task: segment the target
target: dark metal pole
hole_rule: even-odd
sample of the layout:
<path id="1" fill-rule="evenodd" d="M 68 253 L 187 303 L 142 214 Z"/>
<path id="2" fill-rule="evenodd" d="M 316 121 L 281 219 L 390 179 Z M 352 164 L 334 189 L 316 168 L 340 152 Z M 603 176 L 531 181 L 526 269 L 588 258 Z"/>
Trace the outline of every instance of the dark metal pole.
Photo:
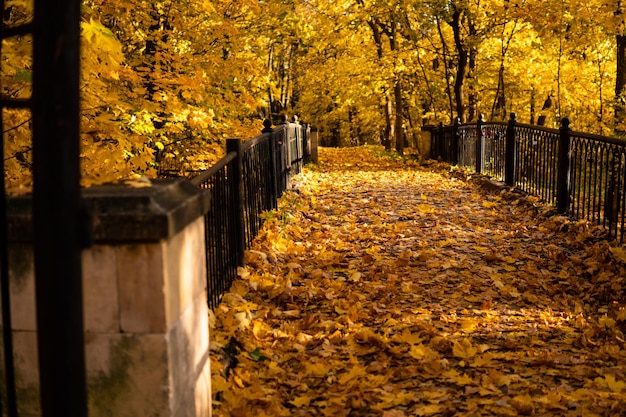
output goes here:
<path id="1" fill-rule="evenodd" d="M 277 181 L 278 177 L 277 171 L 276 156 L 276 139 L 273 133 L 272 125 L 272 121 L 269 119 L 265 119 L 263 123 L 264 127 L 261 133 L 269 133 L 269 141 L 268 139 L 269 147 L 270 169 L 270 181 L 271 195 L 272 203 L 271 201 L 272 208 L 277 208 L 278 193 L 277 189 L 278 189 Z"/>
<path id="2" fill-rule="evenodd" d="M 84 236 L 83 226 L 78 219 L 83 219 L 80 207 L 79 126 L 80 0 L 35 0 L 34 24 L 33 113 L 33 150 L 34 168 L 33 207 L 38 344 L 40 372 L 42 416 L 47 417 L 82 417 L 87 415 L 83 325 L 81 262 L 81 242 Z"/>
<path id="3" fill-rule="evenodd" d="M 567 118 L 563 118 L 560 129 L 560 134 L 558 146 L 558 159 L 557 186 L 557 208 L 559 213 L 565 214 L 569 208 L 570 198 L 569 194 L 570 188 L 571 151 L 571 140 L 570 135 L 571 131 L 570 126 L 570 120 Z"/>
<path id="4" fill-rule="evenodd" d="M 516 146 L 515 137 L 516 117 L 516 113 L 511 113 L 506 132 L 505 151 L 505 182 L 507 186 L 515 186 L 515 162 Z"/>
<path id="5" fill-rule="evenodd" d="M 231 237 L 234 241 L 238 266 L 245 266 L 244 258 L 246 242 L 244 230 L 244 217 L 243 194 L 242 169 L 241 139 L 227 139 L 227 153 L 236 152 L 237 156 L 232 162 L 232 172 L 228 172 L 233 210 L 230 214 L 233 218 L 234 231 Z"/>
<path id="6" fill-rule="evenodd" d="M 459 128 L 460 122 L 460 118 L 456 117 L 454 122 L 451 151 L 452 154 L 450 163 L 454 166 L 458 165 L 459 161 L 459 153 L 460 133 Z"/>
<path id="7" fill-rule="evenodd" d="M 15 379 L 15 371 L 11 312 L 10 291 L 8 237 L 7 222 L 7 200 L 5 192 L 5 179 L 3 174 L 0 178 L 0 184 L 2 192 L 0 196 L 0 224 L 1 228 L 0 235 L 0 280 L 2 323 L 2 338 L 4 354 L 4 373 L 6 392 L 6 405 L 5 409 L 8 417 L 18 417 L 17 407 Z M 0 147 L 0 160 L 1 172 L 5 173 L 4 160 L 4 147 Z M 0 126 L 4 126 L 3 119 L 3 112 L 0 108 Z"/>
<path id="8" fill-rule="evenodd" d="M 480 114 L 477 121 L 476 134 L 476 147 L 475 151 L 476 157 L 476 164 L 475 169 L 477 174 L 482 174 L 484 162 L 483 160 L 484 140 L 482 129 L 484 122 L 484 115 Z"/>
<path id="9" fill-rule="evenodd" d="M 437 155 L 437 159 L 443 159 L 444 128 L 444 126 L 443 122 L 440 122 L 439 125 L 436 148 Z"/>

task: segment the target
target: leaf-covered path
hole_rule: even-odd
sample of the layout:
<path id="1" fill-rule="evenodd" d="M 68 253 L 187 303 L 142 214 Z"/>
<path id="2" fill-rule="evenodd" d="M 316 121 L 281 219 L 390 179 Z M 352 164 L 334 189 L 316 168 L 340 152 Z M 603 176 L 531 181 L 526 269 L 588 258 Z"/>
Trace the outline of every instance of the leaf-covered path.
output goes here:
<path id="1" fill-rule="evenodd" d="M 590 226 L 555 215 L 550 208 L 510 191 L 481 190 L 476 182 L 439 164 L 422 166 L 383 155 L 377 148 L 321 149 L 320 163 L 297 177 L 296 191 L 286 193 L 278 210 L 268 214 L 264 229 L 247 255 L 247 265 L 216 311 L 211 330 L 214 416 L 518 416 L 616 416 L 626 414 L 626 346 L 623 332 L 626 326 L 624 251 L 597 238 L 602 233 Z"/>

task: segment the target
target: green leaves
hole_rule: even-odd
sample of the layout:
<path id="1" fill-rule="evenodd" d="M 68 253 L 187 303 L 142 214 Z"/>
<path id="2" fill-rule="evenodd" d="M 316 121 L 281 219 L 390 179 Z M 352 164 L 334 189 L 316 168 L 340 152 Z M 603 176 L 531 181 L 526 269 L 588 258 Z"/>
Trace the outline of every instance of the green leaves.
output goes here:
<path id="1" fill-rule="evenodd" d="M 253 350 L 254 351 L 249 352 L 250 357 L 254 360 L 258 362 L 263 361 L 268 359 L 268 358 L 262 355 L 259 347 L 258 347 Z"/>

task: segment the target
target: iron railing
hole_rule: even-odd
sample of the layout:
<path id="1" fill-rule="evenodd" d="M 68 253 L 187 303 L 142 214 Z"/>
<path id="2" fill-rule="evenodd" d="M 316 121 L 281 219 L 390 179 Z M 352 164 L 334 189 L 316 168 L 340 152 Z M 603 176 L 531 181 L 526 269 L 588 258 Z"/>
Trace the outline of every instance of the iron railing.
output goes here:
<path id="1" fill-rule="evenodd" d="M 264 223 L 263 213 L 276 208 L 278 199 L 288 187 L 291 177 L 300 172 L 305 163 L 310 162 L 309 127 L 295 123 L 284 123 L 271 130 L 271 122 L 265 121 L 265 128 L 260 136 L 243 143 L 238 139 L 228 139 L 227 144 L 227 155 L 208 170 L 190 180 L 194 185 L 209 190 L 211 194 L 211 207 L 205 218 L 207 285 L 209 308 L 215 308 L 219 303 L 222 296 L 230 287 L 237 274 L 237 266 L 244 266 L 244 250 L 249 247 Z"/>
<path id="2" fill-rule="evenodd" d="M 623 244 L 626 236 L 626 140 L 571 131 L 569 119 L 564 118 L 560 130 L 518 123 L 513 113 L 508 122 L 484 122 L 481 117 L 477 123 L 446 126 L 431 128 L 431 158 L 438 159 L 460 166 L 467 167 L 478 173 L 487 175 L 556 206 L 560 213 L 567 214 L 576 219 L 583 219 L 605 227 L 609 238 Z"/>
<path id="3" fill-rule="evenodd" d="M 1 46 L 10 45 L 10 39 L 25 45 L 32 44 L 32 65 L 28 56 L 24 58 L 24 73 L 28 74 L 32 71 L 32 83 L 28 86 L 2 85 L 0 89 L 0 126 L 5 133 L 12 129 L 6 126 L 3 116 L 13 108 L 31 112 L 29 124 L 32 129 L 33 216 L 37 333 L 41 416 L 46 417 L 58 416 L 77 417 L 87 415 L 87 399 L 84 351 L 82 281 L 81 274 L 81 250 L 86 242 L 87 226 L 80 199 L 79 132 L 80 1 L 75 0 L 35 0 L 32 4 L 33 18 L 16 25 L 6 22 L 6 0 L 1 3 L 4 18 L 0 25 Z M 11 330 L 11 318 L 9 265 L 11 261 L 8 248 L 6 192 L 3 175 L 0 202 L 0 270 L 4 359 L 3 379 L 2 415 L 18 416 L 17 391 L 15 382 L 14 353 Z M 5 160 L 4 147 L 0 147 L 0 162 Z M 3 81 L 11 84 L 10 77 L 3 74 Z M 4 49 L 0 54 L 4 58 Z"/>

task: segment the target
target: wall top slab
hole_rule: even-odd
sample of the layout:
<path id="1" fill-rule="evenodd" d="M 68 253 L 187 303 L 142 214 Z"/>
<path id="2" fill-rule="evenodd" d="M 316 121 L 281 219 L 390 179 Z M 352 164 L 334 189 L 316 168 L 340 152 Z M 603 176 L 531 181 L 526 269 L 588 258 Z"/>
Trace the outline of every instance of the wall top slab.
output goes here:
<path id="1" fill-rule="evenodd" d="M 209 211 L 210 195 L 208 191 L 196 187 L 185 179 L 168 179 L 164 180 L 153 180 L 144 187 L 133 186 L 126 184 L 109 184 L 82 189 L 84 205 L 88 214 L 85 216 L 91 225 L 91 241 L 99 243 L 122 242 L 148 242 L 168 239 L 195 220 Z M 7 197 L 8 234 L 10 242 L 30 242 L 32 238 L 32 209 L 30 196 Z"/>

